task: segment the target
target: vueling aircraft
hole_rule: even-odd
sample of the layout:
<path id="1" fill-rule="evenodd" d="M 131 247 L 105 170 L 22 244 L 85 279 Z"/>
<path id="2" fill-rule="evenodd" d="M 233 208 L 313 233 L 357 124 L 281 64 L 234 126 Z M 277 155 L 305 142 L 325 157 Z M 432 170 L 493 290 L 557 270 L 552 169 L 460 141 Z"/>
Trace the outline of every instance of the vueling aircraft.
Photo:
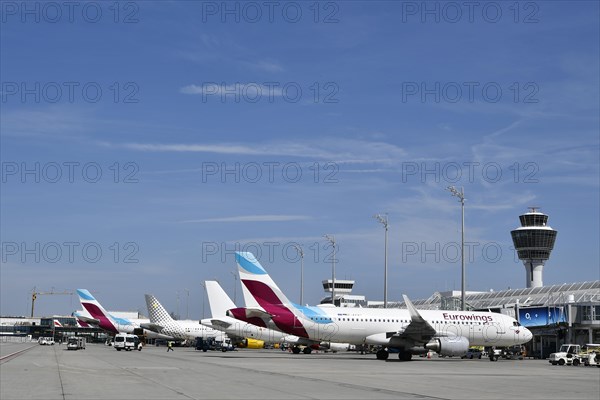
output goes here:
<path id="1" fill-rule="evenodd" d="M 216 341 L 221 342 L 225 341 L 226 335 L 222 332 L 203 325 L 199 321 L 193 320 L 174 320 L 156 298 L 152 295 L 146 293 L 145 297 L 150 318 L 150 323 L 142 324 L 142 327 L 164 335 L 168 335 L 181 340 L 191 340 L 199 337 L 204 339 L 209 338 L 215 338 Z"/>

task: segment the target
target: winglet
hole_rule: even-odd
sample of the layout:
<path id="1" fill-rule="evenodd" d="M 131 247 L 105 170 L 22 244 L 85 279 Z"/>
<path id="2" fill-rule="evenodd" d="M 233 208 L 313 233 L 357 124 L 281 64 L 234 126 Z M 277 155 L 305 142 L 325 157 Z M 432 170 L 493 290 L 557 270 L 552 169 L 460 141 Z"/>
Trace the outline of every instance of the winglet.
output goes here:
<path id="1" fill-rule="evenodd" d="M 412 320 L 418 322 L 425 322 L 425 321 L 414 305 L 407 296 L 403 294 L 403 298 L 408 310 Z"/>

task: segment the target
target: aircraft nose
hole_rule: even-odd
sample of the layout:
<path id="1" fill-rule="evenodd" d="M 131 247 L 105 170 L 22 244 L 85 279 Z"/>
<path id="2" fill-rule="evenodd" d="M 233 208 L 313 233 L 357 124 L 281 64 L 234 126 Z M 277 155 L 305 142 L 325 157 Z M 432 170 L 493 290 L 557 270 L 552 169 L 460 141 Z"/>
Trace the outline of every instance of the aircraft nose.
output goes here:
<path id="1" fill-rule="evenodd" d="M 525 329 L 524 336 L 527 341 L 529 341 L 531 340 L 533 336 L 530 330 L 526 328 Z"/>

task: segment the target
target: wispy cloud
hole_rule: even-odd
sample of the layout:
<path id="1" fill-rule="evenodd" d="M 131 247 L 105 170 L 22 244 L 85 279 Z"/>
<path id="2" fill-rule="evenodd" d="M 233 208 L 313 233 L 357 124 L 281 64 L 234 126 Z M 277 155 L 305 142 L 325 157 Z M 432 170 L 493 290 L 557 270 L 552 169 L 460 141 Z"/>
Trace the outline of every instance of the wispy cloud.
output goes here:
<path id="1" fill-rule="evenodd" d="M 338 138 L 329 138 L 308 142 L 292 141 L 285 142 L 277 141 L 261 143 L 138 143 L 114 143 L 106 142 L 98 143 L 102 146 L 124 148 L 136 151 L 155 152 L 173 152 L 208 153 L 232 155 L 267 156 L 298 157 L 327 160 L 341 164 L 358 164 L 375 163 L 396 164 L 406 159 L 406 152 L 402 148 L 390 143 Z"/>
<path id="2" fill-rule="evenodd" d="M 1 124 L 2 134 L 7 136 L 24 137 L 35 137 L 70 138 L 76 136 L 80 136 L 89 131 L 88 127 L 85 122 L 89 115 L 80 110 L 59 105 L 40 110 L 22 109 L 2 112 Z"/>
<path id="3" fill-rule="evenodd" d="M 279 63 L 275 61 L 268 59 L 256 61 L 246 61 L 242 63 L 251 68 L 268 72 L 274 73 L 283 72 L 284 70 L 283 66 Z"/>
<path id="4" fill-rule="evenodd" d="M 180 221 L 183 223 L 201 223 L 224 222 L 281 222 L 294 221 L 309 220 L 313 217 L 302 215 L 247 215 L 245 216 L 236 216 L 226 217 L 210 218 L 202 219 L 188 220 Z"/>
<path id="5" fill-rule="evenodd" d="M 202 95 L 206 96 L 211 95 L 240 95 L 243 93 L 245 99 L 258 99 L 266 97 L 281 97 L 283 93 L 282 89 L 278 87 L 271 87 L 256 83 L 251 82 L 247 83 L 221 84 L 211 83 L 204 83 L 200 85 L 192 84 L 185 86 L 180 89 L 180 93 L 194 95 Z"/>

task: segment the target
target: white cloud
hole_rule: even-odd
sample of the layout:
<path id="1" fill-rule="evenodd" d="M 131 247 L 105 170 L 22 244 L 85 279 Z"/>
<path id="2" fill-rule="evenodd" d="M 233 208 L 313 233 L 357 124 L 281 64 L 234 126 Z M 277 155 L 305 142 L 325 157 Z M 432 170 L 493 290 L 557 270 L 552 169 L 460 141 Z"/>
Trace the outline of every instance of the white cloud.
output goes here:
<path id="1" fill-rule="evenodd" d="M 213 82 L 210 82 L 199 85 L 192 84 L 182 87 L 179 93 L 194 95 L 213 96 L 211 95 L 232 96 L 243 96 L 245 100 L 250 101 L 266 98 L 281 97 L 283 93 L 282 89 L 274 85 L 270 86 L 252 82 L 247 83 L 219 84 Z"/>
<path id="2" fill-rule="evenodd" d="M 266 60 L 261 60 L 253 62 L 251 60 L 243 63 L 247 65 L 252 68 L 269 72 L 281 72 L 285 70 L 282 65 L 272 60 L 264 59 Z"/>
<path id="3" fill-rule="evenodd" d="M 49 107 L 43 110 L 30 110 L 24 109 L 7 111 L 2 113 L 1 124 L 2 134 L 7 136 L 24 137 L 35 137 L 39 136 L 57 138 L 70 138 L 82 135 L 89 131 L 86 121 L 90 116 L 80 110 L 60 105 Z"/>
<path id="4" fill-rule="evenodd" d="M 104 146 L 125 148 L 136 151 L 157 152 L 178 152 L 228 154 L 233 155 L 266 156 L 301 157 L 326 160 L 341 164 L 352 164 L 383 163 L 393 165 L 406 160 L 406 153 L 402 148 L 389 143 L 337 138 L 329 138 L 311 142 L 266 142 L 261 144 L 225 143 L 131 143 L 116 144 L 103 142 Z"/>

